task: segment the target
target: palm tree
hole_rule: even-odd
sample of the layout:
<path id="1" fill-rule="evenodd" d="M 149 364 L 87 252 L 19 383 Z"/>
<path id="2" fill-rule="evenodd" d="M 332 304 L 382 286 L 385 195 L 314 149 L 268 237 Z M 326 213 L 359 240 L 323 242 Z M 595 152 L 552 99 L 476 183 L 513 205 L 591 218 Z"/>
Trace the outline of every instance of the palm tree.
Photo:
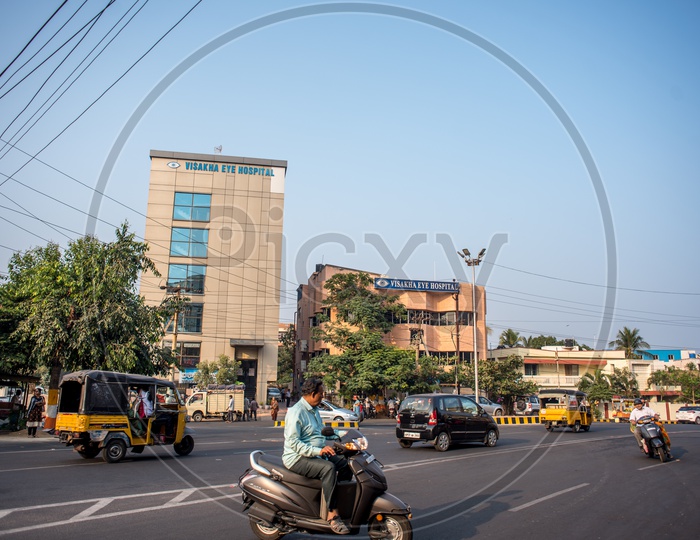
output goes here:
<path id="1" fill-rule="evenodd" d="M 518 332 L 511 329 L 506 329 L 508 330 L 503 331 L 499 339 L 499 345 L 510 347 L 518 347 L 521 343 L 521 338 Z"/>
<path id="2" fill-rule="evenodd" d="M 625 350 L 625 358 L 641 358 L 640 350 L 649 348 L 649 344 L 639 335 L 639 330 L 635 328 L 631 330 L 625 326 L 623 329 L 618 331 L 617 338 L 616 340 L 609 342 L 609 346 L 613 347 L 617 350 Z"/>

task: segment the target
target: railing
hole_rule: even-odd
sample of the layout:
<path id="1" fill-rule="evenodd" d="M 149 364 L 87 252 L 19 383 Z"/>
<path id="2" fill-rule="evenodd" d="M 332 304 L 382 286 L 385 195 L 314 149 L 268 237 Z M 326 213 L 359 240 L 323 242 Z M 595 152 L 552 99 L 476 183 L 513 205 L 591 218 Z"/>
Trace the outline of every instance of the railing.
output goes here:
<path id="1" fill-rule="evenodd" d="M 580 376 L 561 376 L 557 377 L 556 375 L 550 376 L 527 376 L 526 374 L 525 379 L 536 383 L 539 387 L 553 387 L 576 388 L 581 378 Z"/>

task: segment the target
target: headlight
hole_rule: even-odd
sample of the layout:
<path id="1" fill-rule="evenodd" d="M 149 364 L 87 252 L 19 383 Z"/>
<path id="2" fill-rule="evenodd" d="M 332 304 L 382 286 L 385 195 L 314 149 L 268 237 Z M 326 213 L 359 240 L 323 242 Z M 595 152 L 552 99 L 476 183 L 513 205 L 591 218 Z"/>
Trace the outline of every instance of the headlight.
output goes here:
<path id="1" fill-rule="evenodd" d="M 356 438 L 349 442 L 345 443 L 345 448 L 349 450 L 355 450 L 359 451 L 366 450 L 368 446 L 367 438 L 363 437 Z"/>

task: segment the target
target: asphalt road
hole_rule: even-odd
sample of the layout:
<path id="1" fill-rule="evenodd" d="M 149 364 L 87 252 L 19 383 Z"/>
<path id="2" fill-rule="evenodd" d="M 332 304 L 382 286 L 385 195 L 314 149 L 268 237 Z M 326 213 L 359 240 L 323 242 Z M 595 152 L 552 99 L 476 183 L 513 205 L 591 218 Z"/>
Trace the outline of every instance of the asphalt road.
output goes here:
<path id="1" fill-rule="evenodd" d="M 384 464 L 391 492 L 412 506 L 415 539 L 503 538 L 525 540 L 614 538 L 627 539 L 696 538 L 700 529 L 700 425 L 668 425 L 676 461 L 665 464 L 647 458 L 638 451 L 626 424 L 595 424 L 589 433 L 546 432 L 541 425 L 501 426 L 501 439 L 495 448 L 467 444 L 440 454 L 428 445 L 418 444 L 407 450 L 397 446 L 392 421 L 366 421 L 361 428 L 369 440 L 371 452 Z M 196 446 L 191 456 L 177 458 L 169 447 L 148 449 L 141 455 L 130 454 L 121 464 L 106 464 L 100 457 L 87 461 L 49 437 L 32 438 L 0 435 L 0 537 L 70 539 L 98 536 L 104 540 L 155 537 L 254 540 L 241 507 L 237 480 L 247 467 L 249 452 L 258 449 L 281 454 L 283 431 L 268 421 L 228 424 L 213 421 L 191 424 L 196 430 Z M 290 540 L 303 536 L 289 535 Z"/>

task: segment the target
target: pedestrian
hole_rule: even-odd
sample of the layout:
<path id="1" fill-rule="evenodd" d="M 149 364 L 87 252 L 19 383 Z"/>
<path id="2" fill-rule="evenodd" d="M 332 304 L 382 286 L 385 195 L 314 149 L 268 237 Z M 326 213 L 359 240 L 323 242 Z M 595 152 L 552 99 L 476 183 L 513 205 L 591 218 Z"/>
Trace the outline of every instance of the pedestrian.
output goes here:
<path id="1" fill-rule="evenodd" d="M 229 423 L 233 423 L 234 415 L 234 400 L 232 395 L 229 395 L 228 411 L 227 416 L 227 420 L 225 420 Z"/>
<path id="2" fill-rule="evenodd" d="M 289 389 L 286 389 L 285 393 L 286 407 L 286 408 L 290 408 L 291 393 Z"/>
<path id="3" fill-rule="evenodd" d="M 250 419 L 250 414 L 249 410 L 250 406 L 250 401 L 248 397 L 244 397 L 243 418 L 244 421 L 249 421 Z"/>
<path id="4" fill-rule="evenodd" d="M 36 438 L 37 429 L 42 421 L 45 403 L 45 401 L 39 389 L 35 387 L 27 412 L 27 420 L 28 436 Z"/>
<path id="5" fill-rule="evenodd" d="M 11 431 L 19 431 L 19 420 L 22 408 L 22 389 L 17 389 L 15 394 L 11 400 L 11 408 L 9 418 L 9 426 Z"/>
<path id="6" fill-rule="evenodd" d="M 279 410 L 279 404 L 276 398 L 272 397 L 270 406 L 271 408 L 271 417 L 273 421 L 276 421 L 277 419 L 278 414 Z"/>
<path id="7" fill-rule="evenodd" d="M 256 422 L 257 420 L 257 411 L 259 407 L 259 406 L 255 398 L 255 396 L 254 395 L 252 399 L 250 402 L 250 413 Z"/>

